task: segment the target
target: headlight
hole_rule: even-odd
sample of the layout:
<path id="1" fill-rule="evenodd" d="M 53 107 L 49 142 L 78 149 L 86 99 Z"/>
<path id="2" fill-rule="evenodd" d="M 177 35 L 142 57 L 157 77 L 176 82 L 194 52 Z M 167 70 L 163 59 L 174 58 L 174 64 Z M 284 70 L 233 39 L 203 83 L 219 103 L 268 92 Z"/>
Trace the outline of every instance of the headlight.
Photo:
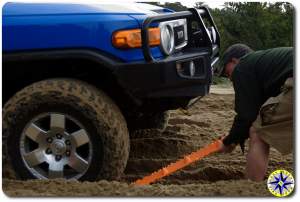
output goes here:
<path id="1" fill-rule="evenodd" d="M 167 55 L 169 55 L 175 51 L 173 50 L 178 50 L 182 48 L 187 45 L 187 39 L 188 41 L 187 34 L 187 26 L 186 19 L 177 19 L 179 20 L 175 20 L 163 22 L 160 23 L 159 27 L 161 31 L 161 48 L 163 52 Z"/>
<path id="2" fill-rule="evenodd" d="M 168 24 L 162 24 L 161 29 L 161 47 L 165 54 L 170 55 L 174 50 L 174 32 L 172 27 Z"/>

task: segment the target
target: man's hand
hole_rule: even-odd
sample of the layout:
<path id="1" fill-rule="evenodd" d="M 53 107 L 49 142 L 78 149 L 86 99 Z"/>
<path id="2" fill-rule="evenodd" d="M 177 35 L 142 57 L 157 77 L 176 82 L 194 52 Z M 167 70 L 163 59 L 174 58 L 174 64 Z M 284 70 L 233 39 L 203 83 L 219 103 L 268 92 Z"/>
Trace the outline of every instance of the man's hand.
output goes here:
<path id="1" fill-rule="evenodd" d="M 225 139 L 226 135 L 222 135 L 224 136 L 220 137 L 221 143 L 222 141 L 221 149 L 218 151 L 221 153 L 230 153 L 235 149 L 236 145 L 237 144 L 224 145 L 223 140 Z"/>

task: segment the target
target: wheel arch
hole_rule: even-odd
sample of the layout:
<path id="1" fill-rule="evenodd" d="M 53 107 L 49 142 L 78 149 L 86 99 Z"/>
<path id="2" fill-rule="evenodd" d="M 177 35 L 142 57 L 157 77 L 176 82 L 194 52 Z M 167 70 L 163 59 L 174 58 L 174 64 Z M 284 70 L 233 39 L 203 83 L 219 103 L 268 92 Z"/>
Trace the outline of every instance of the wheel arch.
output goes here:
<path id="1" fill-rule="evenodd" d="M 127 108 L 134 104 L 134 98 L 119 84 L 118 80 L 114 74 L 114 72 L 122 62 L 121 60 L 105 53 L 99 51 L 83 49 L 73 49 L 69 50 L 53 50 L 31 51 L 11 53 L 3 53 L 3 104 L 7 102 L 9 98 L 13 96 L 16 92 L 33 83 L 39 81 L 52 78 L 71 78 L 84 81 L 106 92 L 122 108 Z"/>

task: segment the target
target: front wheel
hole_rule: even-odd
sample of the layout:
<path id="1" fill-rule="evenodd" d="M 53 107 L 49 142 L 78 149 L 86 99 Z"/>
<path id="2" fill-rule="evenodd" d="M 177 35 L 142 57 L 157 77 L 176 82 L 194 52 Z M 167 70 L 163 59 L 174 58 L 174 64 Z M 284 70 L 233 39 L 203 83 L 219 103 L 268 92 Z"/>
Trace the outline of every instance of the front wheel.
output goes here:
<path id="1" fill-rule="evenodd" d="M 125 120 L 119 109 L 111 99 L 102 92 L 86 83 L 77 80 L 65 79 L 52 79 L 35 83 L 18 92 L 15 96 L 8 101 L 4 107 L 3 114 L 3 141 L 11 163 L 17 175 L 22 179 L 29 179 L 33 178 L 44 179 L 60 178 L 86 180 L 106 179 L 110 180 L 119 178 L 125 169 L 129 153 L 129 138 L 128 131 Z"/>

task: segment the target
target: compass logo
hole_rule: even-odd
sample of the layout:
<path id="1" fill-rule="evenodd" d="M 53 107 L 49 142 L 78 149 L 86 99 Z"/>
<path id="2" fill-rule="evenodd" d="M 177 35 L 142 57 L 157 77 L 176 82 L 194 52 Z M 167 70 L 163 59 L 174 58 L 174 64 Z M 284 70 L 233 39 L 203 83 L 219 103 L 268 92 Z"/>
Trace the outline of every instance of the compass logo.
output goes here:
<path id="1" fill-rule="evenodd" d="M 294 179 L 293 177 L 288 171 L 284 170 L 277 170 L 270 174 L 270 175 L 268 179 L 267 184 L 269 191 L 275 196 L 280 197 L 284 197 L 289 195 L 293 191 L 294 187 Z"/>

